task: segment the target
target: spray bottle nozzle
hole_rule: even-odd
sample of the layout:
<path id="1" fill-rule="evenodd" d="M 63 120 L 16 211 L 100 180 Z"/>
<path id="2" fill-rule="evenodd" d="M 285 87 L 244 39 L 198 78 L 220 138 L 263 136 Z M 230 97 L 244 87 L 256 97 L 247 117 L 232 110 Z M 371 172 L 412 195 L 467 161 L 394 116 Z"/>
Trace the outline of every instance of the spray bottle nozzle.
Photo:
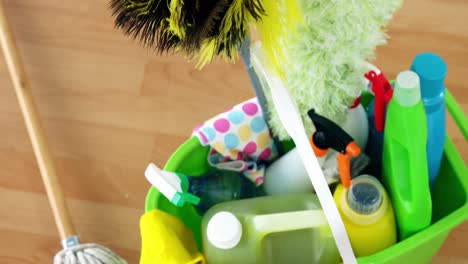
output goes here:
<path id="1" fill-rule="evenodd" d="M 327 153 L 330 148 L 340 153 L 337 158 L 339 171 L 341 180 L 345 188 L 349 188 L 351 184 L 350 169 L 350 158 L 358 156 L 360 153 L 360 149 L 351 136 L 335 123 L 328 119 L 316 113 L 314 109 L 307 111 L 317 131 L 311 136 L 310 141 L 312 147 L 317 156 L 322 157 L 327 154 Z"/>
<path id="2" fill-rule="evenodd" d="M 372 92 L 375 96 L 374 111 L 374 115 L 376 130 L 380 132 L 383 131 L 385 122 L 385 110 L 387 105 L 391 99 L 393 94 L 392 88 L 390 84 L 382 72 L 377 73 L 373 70 L 371 70 L 364 76 L 372 83 Z"/>

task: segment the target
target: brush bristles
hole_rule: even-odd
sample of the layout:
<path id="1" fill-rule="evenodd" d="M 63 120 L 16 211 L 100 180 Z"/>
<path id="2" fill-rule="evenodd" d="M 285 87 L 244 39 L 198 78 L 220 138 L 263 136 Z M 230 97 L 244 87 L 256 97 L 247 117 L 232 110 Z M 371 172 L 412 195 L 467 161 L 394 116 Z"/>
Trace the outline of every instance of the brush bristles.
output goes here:
<path id="1" fill-rule="evenodd" d="M 253 21 L 258 21 L 265 13 L 261 0 L 185 0 L 110 0 L 110 7 L 115 18 L 115 26 L 123 30 L 125 34 L 142 42 L 145 47 L 153 48 L 160 53 L 172 51 L 182 51 L 190 57 L 200 55 L 200 66 L 209 63 L 216 56 L 233 59 L 237 54 L 237 50 L 248 33 L 248 22 Z"/>
<path id="2" fill-rule="evenodd" d="M 180 41 L 178 37 L 172 33 L 163 29 L 168 28 L 168 20 L 170 16 L 169 5 L 169 1 L 145 0 L 111 0 L 110 4 L 115 20 L 115 26 L 122 29 L 126 35 L 128 35 L 142 42 L 145 47 L 150 47 L 155 48 L 158 52 L 168 51 L 176 47 Z"/>

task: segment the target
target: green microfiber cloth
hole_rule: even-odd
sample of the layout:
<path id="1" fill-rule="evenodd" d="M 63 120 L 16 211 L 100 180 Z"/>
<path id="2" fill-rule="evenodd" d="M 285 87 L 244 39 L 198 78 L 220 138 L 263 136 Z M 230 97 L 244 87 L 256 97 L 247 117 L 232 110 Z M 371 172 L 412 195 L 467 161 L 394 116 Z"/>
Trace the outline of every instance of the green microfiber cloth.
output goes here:
<path id="1" fill-rule="evenodd" d="M 373 59 L 377 45 L 386 44 L 387 35 L 384 31 L 384 27 L 392 17 L 394 12 L 401 6 L 403 0 L 297 0 L 303 21 L 296 22 L 295 32 L 280 37 L 274 53 L 267 50 L 267 54 L 281 54 L 284 61 L 278 62 L 283 67 L 278 73 L 282 78 L 296 103 L 302 116 L 308 134 L 312 134 L 314 129 L 307 115 L 307 111 L 313 108 L 320 114 L 339 124 L 345 123 L 348 108 L 359 95 L 364 87 L 362 80 L 364 75 L 368 70 L 364 61 Z M 274 109 L 270 96 L 266 90 L 270 118 L 269 123 L 274 135 L 282 140 L 289 138 Z M 284 12 L 286 5 L 278 6 L 289 1 L 275 1 L 278 10 Z M 268 37 L 271 42 L 271 32 L 261 32 L 263 38 Z M 269 8 L 268 2 L 273 0 L 265 0 L 264 5 Z"/>

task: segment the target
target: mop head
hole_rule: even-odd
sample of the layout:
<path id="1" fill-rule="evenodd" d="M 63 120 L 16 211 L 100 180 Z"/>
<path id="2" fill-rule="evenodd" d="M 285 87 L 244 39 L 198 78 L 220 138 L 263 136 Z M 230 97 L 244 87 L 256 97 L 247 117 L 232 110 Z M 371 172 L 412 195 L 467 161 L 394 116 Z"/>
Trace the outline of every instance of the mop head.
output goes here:
<path id="1" fill-rule="evenodd" d="M 64 249 L 57 254 L 54 259 L 54 264 L 126 264 L 128 263 L 119 256 L 114 253 L 109 249 L 97 244 L 79 244 L 74 246 L 68 247 Z"/>
<path id="2" fill-rule="evenodd" d="M 185 53 L 189 57 L 200 56 L 199 67 L 211 62 L 215 56 L 231 60 L 236 58 L 242 42 L 249 33 L 248 26 L 250 22 L 259 20 L 264 13 L 261 0 L 208 0 L 204 1 L 196 0 L 192 1 L 174 0 L 110 0 L 110 6 L 115 17 L 115 26 L 122 29 L 124 33 L 142 42 L 145 46 L 153 48 L 160 53 L 172 51 Z"/>
<path id="3" fill-rule="evenodd" d="M 264 0 L 265 11 L 268 15 L 259 25 L 263 48 L 272 63 L 271 67 L 283 80 L 294 99 L 302 116 L 306 129 L 307 134 L 311 134 L 315 131 L 307 115 L 307 111 L 313 107 L 318 113 L 339 124 L 343 124 L 347 114 L 347 109 L 360 94 L 364 86 L 362 81 L 367 69 L 365 62 L 374 58 L 376 46 L 386 44 L 387 36 L 383 29 L 397 9 L 401 6 L 402 0 Z M 282 140 L 289 138 L 278 117 L 267 89 L 265 88 L 270 119 L 269 123 L 275 136 Z M 271 26 L 270 20 L 277 20 L 275 27 Z"/>

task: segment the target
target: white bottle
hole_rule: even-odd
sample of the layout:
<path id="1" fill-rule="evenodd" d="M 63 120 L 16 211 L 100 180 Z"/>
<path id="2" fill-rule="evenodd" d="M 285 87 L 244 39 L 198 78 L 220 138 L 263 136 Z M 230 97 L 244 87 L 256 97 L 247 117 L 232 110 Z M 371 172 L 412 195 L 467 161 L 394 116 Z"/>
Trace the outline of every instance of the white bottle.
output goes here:
<path id="1" fill-rule="evenodd" d="M 264 186 L 265 192 L 269 195 L 292 193 L 311 192 L 314 190 L 298 152 L 296 147 L 269 166 L 266 170 L 264 180 Z M 356 144 L 360 147 L 363 152 L 367 144 L 368 136 L 368 122 L 367 115 L 363 107 L 360 103 L 360 96 L 349 109 L 346 121 L 342 128 L 354 139 Z M 318 158 L 319 163 L 324 173 L 327 183 L 330 184 L 338 181 L 340 176 L 336 174 L 338 171 L 336 158 L 338 154 L 335 150 L 331 150 L 323 157 Z"/>
<path id="2" fill-rule="evenodd" d="M 369 127 L 367 115 L 365 110 L 360 103 L 361 97 L 359 96 L 355 101 L 353 105 L 349 107 L 346 121 L 344 125 L 343 124 L 343 129 L 353 138 L 355 142 L 361 149 L 361 152 L 365 150 L 367 144 L 369 132 Z"/>

